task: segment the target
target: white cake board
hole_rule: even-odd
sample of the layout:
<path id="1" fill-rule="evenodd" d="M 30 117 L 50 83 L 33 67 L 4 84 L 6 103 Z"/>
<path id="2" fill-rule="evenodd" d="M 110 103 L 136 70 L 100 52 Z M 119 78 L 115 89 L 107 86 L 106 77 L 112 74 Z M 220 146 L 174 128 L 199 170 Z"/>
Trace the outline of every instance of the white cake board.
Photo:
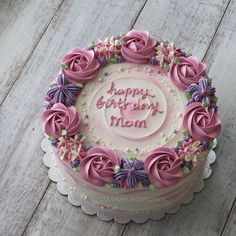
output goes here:
<path id="1" fill-rule="evenodd" d="M 170 209 L 165 212 L 156 212 L 158 213 L 153 212 L 149 214 L 146 213 L 142 215 L 134 213 L 129 213 L 120 211 L 116 211 L 101 207 L 94 204 L 88 199 L 77 191 L 74 188 L 63 176 L 59 170 L 57 165 L 54 153 L 51 145 L 48 139 L 44 138 L 41 143 L 41 147 L 45 153 L 43 160 L 44 164 L 49 168 L 48 175 L 51 180 L 57 183 L 57 190 L 63 195 L 67 195 L 70 203 L 75 206 L 80 206 L 83 211 L 87 214 L 92 215 L 97 215 L 101 220 L 105 221 L 109 221 L 113 219 L 119 223 L 123 224 L 133 221 L 137 223 L 143 223 L 149 219 L 159 220 L 164 217 L 165 213 L 173 213 L 177 212 L 182 204 L 186 204 L 192 201 L 194 193 L 202 190 L 204 186 L 204 180 L 210 177 L 212 170 L 210 165 L 215 162 L 216 158 L 215 152 L 212 149 L 209 153 L 205 167 L 203 177 L 191 192 L 182 199 L 182 202 L 178 203 Z M 216 148 L 217 142 L 215 139 L 213 149 Z"/>

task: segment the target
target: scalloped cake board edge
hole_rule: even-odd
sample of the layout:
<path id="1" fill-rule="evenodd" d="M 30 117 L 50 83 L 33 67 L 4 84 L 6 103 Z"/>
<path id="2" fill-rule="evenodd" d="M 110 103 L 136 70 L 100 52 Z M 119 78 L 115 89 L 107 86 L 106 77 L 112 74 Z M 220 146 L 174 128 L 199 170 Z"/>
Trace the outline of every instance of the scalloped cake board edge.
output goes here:
<path id="1" fill-rule="evenodd" d="M 216 158 L 216 154 L 212 149 L 209 153 L 206 164 L 204 170 L 203 177 L 190 193 L 185 196 L 179 204 L 179 202 L 174 206 L 170 209 L 165 212 L 160 212 L 147 215 L 146 214 L 142 215 L 133 214 L 133 213 L 123 215 L 119 215 L 111 212 L 107 212 L 105 208 L 95 205 L 84 196 L 74 189 L 71 185 L 61 173 L 59 170 L 55 161 L 55 156 L 53 150 L 49 141 L 47 138 L 44 138 L 41 143 L 41 148 L 45 153 L 43 157 L 43 161 L 45 165 L 49 168 L 48 173 L 49 178 L 53 181 L 57 183 L 57 189 L 60 194 L 68 196 L 68 201 L 74 206 L 80 206 L 85 213 L 89 215 L 97 215 L 100 220 L 107 221 L 114 220 L 121 224 L 125 224 L 130 221 L 134 221 L 136 223 L 144 223 L 149 219 L 158 220 L 162 219 L 166 213 L 175 213 L 179 210 L 182 205 L 190 203 L 193 199 L 194 193 L 199 192 L 203 189 L 204 185 L 204 180 L 210 177 L 212 172 L 211 165 L 215 162 Z M 213 149 L 217 146 L 217 142 L 215 138 Z"/>

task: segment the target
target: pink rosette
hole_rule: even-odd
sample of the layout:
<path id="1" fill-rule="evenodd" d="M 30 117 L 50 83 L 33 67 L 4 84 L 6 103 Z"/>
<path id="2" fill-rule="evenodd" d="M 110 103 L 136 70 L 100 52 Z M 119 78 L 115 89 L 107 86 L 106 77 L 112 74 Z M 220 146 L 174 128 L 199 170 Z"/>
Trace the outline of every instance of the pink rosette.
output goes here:
<path id="1" fill-rule="evenodd" d="M 217 137 L 220 132 L 221 128 L 221 121 L 219 117 L 214 108 L 204 108 L 200 102 L 194 102 L 189 105 L 186 110 L 184 115 L 183 122 L 183 127 L 187 129 L 189 133 L 195 140 L 200 140 L 198 141 L 204 140 L 209 141 Z"/>
<path id="2" fill-rule="evenodd" d="M 200 63 L 196 57 L 191 56 L 189 57 L 179 57 L 179 62 L 178 64 L 172 63 L 170 68 L 169 75 L 173 83 L 181 90 L 186 90 L 190 84 L 199 82 L 200 76 L 204 74 L 206 66 L 202 63 Z"/>
<path id="3" fill-rule="evenodd" d="M 80 163 L 80 173 L 83 178 L 90 183 L 97 186 L 103 186 L 107 183 L 109 183 L 113 182 L 114 176 L 114 170 L 116 165 L 120 166 L 121 162 L 120 159 L 116 153 L 112 150 L 108 148 L 97 147 L 93 147 L 88 150 L 87 155 L 86 157 L 82 158 L 82 159 Z"/>
<path id="4" fill-rule="evenodd" d="M 156 44 L 156 41 L 150 37 L 149 33 L 146 31 L 141 31 L 133 30 L 129 32 L 128 32 L 124 38 L 125 43 L 122 45 L 121 49 L 121 53 L 124 59 L 128 62 L 140 64 L 144 64 L 148 62 L 151 57 L 155 55 L 155 50 L 154 48 Z"/>
<path id="5" fill-rule="evenodd" d="M 87 82 L 92 79 L 97 75 L 100 65 L 98 61 L 95 57 L 94 51 L 93 50 L 89 50 L 78 48 L 74 48 L 65 55 L 62 60 L 62 64 L 66 64 L 67 66 L 68 67 L 62 69 L 62 71 L 69 80 L 73 82 L 79 82 L 83 83 Z"/>
<path id="6" fill-rule="evenodd" d="M 148 174 L 150 181 L 158 187 L 164 187 L 172 185 L 177 183 L 183 175 L 181 168 L 181 166 L 183 162 L 179 157 L 175 151 L 169 148 L 163 147 L 161 147 L 154 150 L 145 158 L 144 163 L 144 169 Z"/>
<path id="7" fill-rule="evenodd" d="M 76 134 L 79 131 L 80 117 L 74 106 L 67 107 L 63 104 L 61 103 L 55 103 L 52 108 L 44 111 L 42 117 L 43 127 L 43 131 L 48 135 L 58 138 L 62 136 L 61 133 L 64 129 L 66 131 L 68 136 L 72 136 Z"/>

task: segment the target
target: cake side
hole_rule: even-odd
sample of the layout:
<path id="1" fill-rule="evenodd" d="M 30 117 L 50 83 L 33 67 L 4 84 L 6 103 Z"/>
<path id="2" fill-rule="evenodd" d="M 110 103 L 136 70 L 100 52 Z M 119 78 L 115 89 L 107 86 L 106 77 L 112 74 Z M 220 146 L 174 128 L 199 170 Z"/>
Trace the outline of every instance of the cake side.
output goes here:
<path id="1" fill-rule="evenodd" d="M 95 205 L 101 208 L 105 208 L 122 211 L 140 213 L 140 214 L 147 213 L 149 214 L 153 212 L 165 212 L 169 209 L 173 207 L 174 205 L 182 203 L 185 198 L 189 193 L 193 193 L 195 186 L 202 182 L 203 177 L 203 173 L 204 167 L 206 163 L 206 158 L 209 152 L 205 152 L 199 165 L 186 177 L 181 180 L 177 184 L 164 188 L 156 188 L 152 189 L 144 188 L 141 184 L 134 189 L 122 189 L 102 187 L 98 187 L 85 181 L 81 176 L 72 171 L 69 163 L 63 162 L 60 158 L 56 158 L 56 162 L 58 167 L 62 174 L 67 180 L 72 188 L 76 189 L 83 196 L 94 205 Z"/>

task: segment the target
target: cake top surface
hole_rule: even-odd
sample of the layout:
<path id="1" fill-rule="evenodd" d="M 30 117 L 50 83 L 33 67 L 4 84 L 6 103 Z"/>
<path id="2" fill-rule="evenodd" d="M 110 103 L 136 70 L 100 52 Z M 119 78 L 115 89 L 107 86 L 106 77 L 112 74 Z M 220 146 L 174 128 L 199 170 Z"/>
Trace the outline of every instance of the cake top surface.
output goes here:
<path id="1" fill-rule="evenodd" d="M 176 183 L 189 174 L 211 148 L 212 142 L 220 132 L 221 124 L 217 111 L 217 99 L 212 82 L 206 72 L 206 66 L 195 57 L 184 52 L 168 41 L 158 41 L 153 39 L 147 31 L 132 30 L 126 34 L 97 41 L 87 48 L 75 48 L 71 50 L 63 57 L 61 67 L 58 75 L 52 82 L 46 96 L 46 107 L 42 116 L 44 133 L 48 136 L 55 148 L 57 155 L 74 169 L 83 178 L 91 184 L 99 186 L 108 185 L 114 187 L 136 188 L 140 183 L 142 187 L 167 187 Z"/>
<path id="2" fill-rule="evenodd" d="M 182 125 L 182 121 L 185 105 L 187 101 L 184 93 L 177 88 L 173 84 L 156 66 L 150 65 L 142 65 L 126 63 L 120 64 L 112 64 L 102 68 L 94 80 L 89 82 L 84 86 L 83 91 L 79 96 L 77 100 L 76 107 L 80 113 L 82 121 L 81 131 L 88 139 L 93 146 L 101 146 L 110 147 L 122 155 L 132 156 L 141 159 L 151 150 L 162 146 L 173 147 L 177 141 L 181 139 L 183 131 Z"/>

